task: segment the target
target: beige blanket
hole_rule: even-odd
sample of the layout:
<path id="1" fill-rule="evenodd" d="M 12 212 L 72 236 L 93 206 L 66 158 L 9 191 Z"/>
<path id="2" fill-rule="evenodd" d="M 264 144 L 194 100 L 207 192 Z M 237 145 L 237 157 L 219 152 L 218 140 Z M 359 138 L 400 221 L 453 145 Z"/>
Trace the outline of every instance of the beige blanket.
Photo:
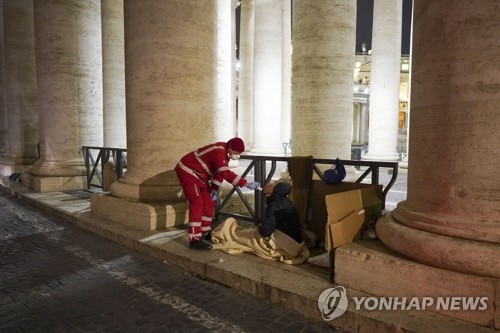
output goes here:
<path id="1" fill-rule="evenodd" d="M 238 225 L 234 218 L 228 218 L 212 231 L 212 240 L 214 249 L 219 249 L 229 254 L 240 254 L 244 252 L 249 252 L 266 259 L 277 260 L 287 264 L 299 264 L 305 262 L 309 256 L 309 251 L 304 241 L 300 244 L 279 230 L 275 230 L 270 238 L 261 236 L 256 228 L 246 228 Z"/>

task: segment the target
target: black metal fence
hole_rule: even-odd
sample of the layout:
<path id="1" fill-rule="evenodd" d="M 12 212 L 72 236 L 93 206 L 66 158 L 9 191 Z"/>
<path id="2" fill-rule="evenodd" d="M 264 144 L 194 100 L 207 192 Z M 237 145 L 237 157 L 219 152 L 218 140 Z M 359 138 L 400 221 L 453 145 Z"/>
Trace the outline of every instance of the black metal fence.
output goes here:
<path id="1" fill-rule="evenodd" d="M 127 160 L 126 149 L 84 146 L 82 148 L 87 174 L 87 189 L 92 187 L 103 188 L 103 181 L 102 177 L 105 164 L 112 158 L 115 165 L 116 179 L 122 176 L 127 165 Z M 254 205 L 250 204 L 245 196 L 239 187 L 233 187 L 223 199 L 218 201 L 215 212 L 215 217 L 233 217 L 237 219 L 249 221 L 260 221 L 263 219 L 265 210 L 265 198 L 259 191 L 255 191 L 254 196 Z M 385 208 L 385 199 L 390 189 L 397 179 L 398 171 L 398 162 L 363 161 L 355 160 L 340 160 L 346 166 L 353 166 L 357 169 L 365 171 L 355 180 L 356 183 L 367 182 L 374 185 L 382 185 L 383 205 Z M 253 176 L 253 180 L 263 184 L 270 182 L 276 176 L 278 163 L 280 163 L 287 167 L 291 157 L 282 157 L 247 155 L 241 155 L 240 165 L 249 163 L 241 175 L 244 179 Z M 248 214 L 230 212 L 225 209 L 234 193 L 236 193 L 246 208 Z M 335 163 L 336 159 L 313 159 L 313 169 L 320 179 L 323 179 L 320 165 L 330 166 Z M 389 171 L 391 178 L 387 184 L 380 184 L 380 173 L 382 169 Z"/>
<path id="2" fill-rule="evenodd" d="M 255 191 L 254 198 L 254 208 L 248 201 L 239 187 L 233 187 L 223 200 L 218 202 L 215 214 L 217 219 L 220 217 L 233 217 L 237 219 L 249 221 L 262 221 L 265 211 L 265 198 L 259 191 Z M 383 198 L 382 206 L 385 208 L 385 199 L 390 189 L 397 179 L 398 171 L 398 162 L 365 161 L 347 160 L 339 160 L 346 166 L 353 166 L 357 169 L 364 170 L 362 174 L 353 182 L 360 183 L 368 181 L 370 184 L 383 186 L 382 194 Z M 250 161 L 242 175 L 245 179 L 253 170 L 254 181 L 264 184 L 270 182 L 272 178 L 276 176 L 278 161 L 287 165 L 291 158 L 287 157 L 257 156 L 249 155 L 242 155 L 240 161 Z M 241 214 L 230 212 L 224 210 L 235 191 L 244 204 L 249 214 L 250 215 Z M 313 159 L 313 169 L 320 179 L 324 178 L 320 167 L 321 165 L 330 166 L 336 162 L 336 159 Z M 380 173 L 382 169 L 387 170 L 391 174 L 391 178 L 387 184 L 380 184 Z"/>
<path id="3" fill-rule="evenodd" d="M 127 158 L 126 149 L 116 148 L 97 147 L 87 146 L 82 146 L 82 152 L 85 163 L 87 179 L 87 188 L 95 187 L 103 189 L 103 175 L 104 167 L 109 160 L 112 159 L 114 163 L 117 180 L 122 176 L 127 166 Z"/>

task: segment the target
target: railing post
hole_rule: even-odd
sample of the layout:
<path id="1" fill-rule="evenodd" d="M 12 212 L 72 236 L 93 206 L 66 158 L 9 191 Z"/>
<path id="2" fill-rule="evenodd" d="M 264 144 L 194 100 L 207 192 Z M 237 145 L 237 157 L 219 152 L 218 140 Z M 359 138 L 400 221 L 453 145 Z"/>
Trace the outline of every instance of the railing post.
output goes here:
<path id="1" fill-rule="evenodd" d="M 116 164 L 115 168 L 116 168 L 117 179 L 118 179 L 122 176 L 123 172 L 123 166 L 122 155 L 123 149 L 117 149 L 116 152 Z"/>
<path id="2" fill-rule="evenodd" d="M 262 221 L 264 217 L 265 211 L 265 199 L 261 191 L 256 190 L 254 195 L 255 205 L 255 215 L 257 223 Z M 266 175 L 266 159 L 258 157 L 255 161 L 255 173 L 254 180 L 258 182 L 263 186 L 265 181 Z"/>

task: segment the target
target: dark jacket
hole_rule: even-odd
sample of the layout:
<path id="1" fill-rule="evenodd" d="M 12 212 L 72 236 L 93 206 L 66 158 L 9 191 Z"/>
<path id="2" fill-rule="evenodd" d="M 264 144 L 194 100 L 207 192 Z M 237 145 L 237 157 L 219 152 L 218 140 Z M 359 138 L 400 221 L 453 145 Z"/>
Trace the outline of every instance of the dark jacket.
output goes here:
<path id="1" fill-rule="evenodd" d="M 291 187 L 288 183 L 280 182 L 275 186 L 271 196 L 266 199 L 266 203 L 267 203 L 264 220 L 259 227 L 259 231 L 262 236 L 268 237 L 277 229 L 285 233 L 299 243 L 302 242 L 301 232 L 298 214 L 296 208 L 288 197 L 291 192 Z"/>

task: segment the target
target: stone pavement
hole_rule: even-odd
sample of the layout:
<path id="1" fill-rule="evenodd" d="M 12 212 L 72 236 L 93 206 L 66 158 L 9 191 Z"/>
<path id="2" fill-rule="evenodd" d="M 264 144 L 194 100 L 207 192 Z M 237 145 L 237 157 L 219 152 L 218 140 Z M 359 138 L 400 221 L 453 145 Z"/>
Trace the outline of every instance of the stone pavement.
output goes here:
<path id="1" fill-rule="evenodd" d="M 130 249 L 78 228 L 35 207 L 29 205 L 22 199 L 13 198 L 4 191 L 0 192 L 0 332 L 169 332 L 173 331 L 192 332 L 328 332 L 332 329 L 325 323 L 303 318 L 292 310 L 267 302 L 215 283 L 198 278 L 158 259 Z"/>
<path id="2" fill-rule="evenodd" d="M 77 226 L 147 255 L 150 261 L 141 256 L 142 265 L 138 263 L 139 252 L 127 252 L 122 248 L 111 249 L 109 254 L 101 249 L 107 242 L 90 235 L 82 236 L 83 242 L 63 241 L 70 227 L 58 223 L 52 225 L 51 233 L 36 224 L 32 227 L 40 236 L 5 235 L 4 244 L 11 236 L 36 246 L 32 253 L 17 249 L 8 256 L 12 266 L 19 260 L 25 260 L 41 270 L 47 263 L 39 260 L 42 252 L 61 252 L 61 248 L 53 248 L 54 244 L 60 241 L 66 253 L 75 259 L 66 269 L 55 256 L 52 272 L 36 278 L 41 282 L 33 285 L 33 280 L 22 288 L 15 287 L 16 281 L 33 273 L 26 266 L 15 276 L 12 271 L 2 272 L 0 282 L 15 291 L 14 296 L 5 293 L 6 288 L 2 285 L 1 299 L 11 303 L 19 299 L 18 308 L 12 308 L 7 315 L 0 311 L 2 324 L 5 318 L 12 319 L 20 309 L 31 309 L 42 318 L 63 318 L 62 324 L 76 322 L 80 324 L 67 331 L 120 330 L 121 320 L 129 326 L 139 325 L 147 331 L 153 331 L 166 315 L 159 303 L 183 310 L 168 319 L 170 330 L 189 331 L 285 331 L 297 332 L 321 331 L 325 324 L 344 332 L 493 332 L 491 330 L 437 314 L 423 311 L 376 311 L 356 310 L 352 301 L 343 315 L 330 321 L 324 321 L 318 307 L 318 297 L 325 289 L 336 287 L 328 281 L 328 271 L 309 264 L 293 266 L 263 259 L 249 254 L 227 255 L 219 251 L 200 252 L 188 249 L 185 230 L 173 228 L 165 231 L 152 231 L 140 230 L 101 218 L 89 213 L 90 194 L 84 191 L 36 193 L 3 177 L 0 187 L 30 204 Z M 217 302 L 221 292 L 210 280 L 242 292 L 237 294 L 236 305 L 241 295 L 246 294 L 256 297 L 255 303 L 246 298 L 240 303 L 250 305 L 235 316 L 225 305 L 225 301 Z M 212 300 L 220 311 L 217 315 L 185 313 L 186 304 L 202 304 L 207 297 L 199 297 L 198 292 L 205 296 L 213 294 Z M 271 323 L 263 321 L 268 311 L 260 309 L 265 304 L 259 298 L 275 304 L 271 313 L 275 313 L 281 308 L 296 311 L 301 315 L 291 320 L 287 313 L 277 316 L 281 319 Z M 67 309 L 54 308 L 48 313 L 39 311 L 42 305 L 50 305 L 56 297 L 50 297 L 52 288 L 61 289 L 62 293 L 58 297 L 65 301 Z M 80 313 L 71 304 L 81 296 L 83 304 L 93 316 L 80 319 Z M 167 270 L 175 277 L 163 276 L 161 267 L 151 268 L 157 264 L 161 263 L 176 266 Z M 136 289 L 136 297 L 122 297 L 125 286 Z M 199 321 L 195 321 L 192 327 L 183 327 L 184 319 L 198 317 Z M 246 316 L 240 313 L 262 314 L 257 320 L 245 321 Z M 371 296 L 348 288 L 349 297 Z M 108 319 L 118 314 L 123 318 L 106 327 Z M 204 317 L 209 315 L 218 319 L 204 326 Z M 106 306 L 106 300 L 117 297 L 118 305 Z M 186 284 L 179 283 L 175 276 L 182 276 Z M 182 272 L 188 272 L 203 279 L 198 280 Z M 65 331 L 64 326 L 54 326 L 54 330 Z M 320 326 L 310 326 L 306 320 L 311 320 Z M 25 328 L 37 328 L 28 321 Z M 21 218 L 31 222 L 20 210 Z M 149 319 L 134 316 L 136 312 Z M 149 299 L 140 300 L 145 293 Z M 190 293 L 191 281 L 195 286 Z M 95 320 L 100 326 L 92 326 Z M 6 267 L 3 261 L 1 271 Z M 2 310 L 6 303 L 0 303 Z M 111 281 L 121 281 L 117 285 Z"/>

